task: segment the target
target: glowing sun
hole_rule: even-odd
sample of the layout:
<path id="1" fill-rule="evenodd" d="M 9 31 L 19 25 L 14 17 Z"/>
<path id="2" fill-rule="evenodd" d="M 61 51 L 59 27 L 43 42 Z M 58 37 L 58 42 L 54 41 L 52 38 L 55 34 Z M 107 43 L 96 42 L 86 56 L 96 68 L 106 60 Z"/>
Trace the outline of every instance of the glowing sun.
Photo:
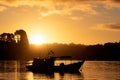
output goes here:
<path id="1" fill-rule="evenodd" d="M 42 36 L 38 35 L 33 35 L 35 36 L 31 36 L 30 41 L 29 39 L 30 44 L 36 44 L 37 45 L 45 43 L 44 40 L 44 38 Z"/>

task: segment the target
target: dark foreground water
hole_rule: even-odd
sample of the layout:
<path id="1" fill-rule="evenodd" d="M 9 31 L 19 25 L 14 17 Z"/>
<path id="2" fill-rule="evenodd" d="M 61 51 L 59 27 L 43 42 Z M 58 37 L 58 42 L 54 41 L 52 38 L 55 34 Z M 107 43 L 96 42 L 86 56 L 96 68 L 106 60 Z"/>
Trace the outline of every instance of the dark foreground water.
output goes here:
<path id="1" fill-rule="evenodd" d="M 82 67 L 82 71 L 79 72 L 81 73 L 61 73 L 63 74 L 56 72 L 52 74 L 46 74 L 38 73 L 34 73 L 27 71 L 26 70 L 26 66 L 25 68 L 26 62 L 27 61 L 0 61 L 0 80 L 120 80 L 120 61 L 85 61 L 85 62 Z M 65 64 L 72 62 L 70 61 L 65 61 Z M 61 62 L 59 61 L 55 64 L 58 65 L 58 62 Z"/>

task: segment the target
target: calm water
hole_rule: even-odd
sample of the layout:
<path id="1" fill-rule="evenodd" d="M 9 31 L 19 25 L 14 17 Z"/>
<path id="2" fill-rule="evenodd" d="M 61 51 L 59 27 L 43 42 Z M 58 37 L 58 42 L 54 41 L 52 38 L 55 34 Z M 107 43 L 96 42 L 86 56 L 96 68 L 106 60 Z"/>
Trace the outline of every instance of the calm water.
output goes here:
<path id="1" fill-rule="evenodd" d="M 26 66 L 25 68 L 26 61 L 0 61 L 0 80 L 120 80 L 120 61 L 86 61 L 82 67 L 82 71 L 79 72 L 81 73 L 65 73 L 61 74 L 56 72 L 57 73 L 49 74 L 45 74 L 35 73 L 37 74 L 27 71 L 26 70 Z M 61 62 L 65 62 L 65 64 L 71 63 L 75 61 L 63 61 Z M 58 65 L 60 61 L 56 61 L 56 65 Z"/>

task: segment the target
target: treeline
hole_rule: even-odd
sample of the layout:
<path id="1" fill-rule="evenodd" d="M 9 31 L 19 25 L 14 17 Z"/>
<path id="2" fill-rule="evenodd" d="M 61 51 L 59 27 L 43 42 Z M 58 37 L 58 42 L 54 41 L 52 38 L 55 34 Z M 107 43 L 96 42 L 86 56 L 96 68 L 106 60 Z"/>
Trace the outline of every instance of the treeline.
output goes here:
<path id="1" fill-rule="evenodd" d="M 73 59 L 79 59 L 94 60 L 120 60 L 120 42 L 116 42 L 114 43 L 111 42 L 103 44 L 92 45 L 88 45 L 74 44 L 75 43 L 69 44 L 56 44 L 58 43 L 50 44 L 45 44 L 40 46 L 38 50 L 40 51 L 38 51 L 41 55 L 39 56 L 45 56 L 47 55 L 47 51 L 52 50 L 54 51 L 56 57 L 57 56 L 72 56 Z M 31 50 L 33 49 L 32 47 Z M 34 49 L 33 51 L 35 52 Z"/>
<path id="2" fill-rule="evenodd" d="M 27 54 L 29 50 L 29 44 L 26 32 L 23 30 L 17 30 L 13 33 L 4 33 L 0 34 L 0 58 L 1 60 L 6 59 L 4 60 L 15 59 L 23 59 L 28 56 L 27 55 Z"/>
<path id="3" fill-rule="evenodd" d="M 114 42 L 116 43 L 109 42 L 107 43 L 106 43 L 103 45 L 99 44 L 95 45 L 91 45 L 87 46 L 85 50 L 84 49 L 84 53 L 86 57 L 86 58 L 92 60 L 92 59 L 99 60 L 120 60 L 120 42 Z"/>
<path id="4" fill-rule="evenodd" d="M 60 44 L 56 43 L 52 44 L 43 44 L 39 46 L 29 44 L 26 32 L 23 30 L 16 30 L 15 33 L 4 33 L 0 34 L 0 59 L 3 60 L 25 60 L 33 59 L 35 57 L 46 57 L 50 56 L 48 54 L 49 51 L 53 51 L 54 53 L 53 57 L 54 56 L 70 56 L 74 59 L 78 59 L 95 60 L 120 60 L 120 42 L 110 42 L 103 44 L 90 45 L 74 44 L 75 43 L 67 44 Z"/>

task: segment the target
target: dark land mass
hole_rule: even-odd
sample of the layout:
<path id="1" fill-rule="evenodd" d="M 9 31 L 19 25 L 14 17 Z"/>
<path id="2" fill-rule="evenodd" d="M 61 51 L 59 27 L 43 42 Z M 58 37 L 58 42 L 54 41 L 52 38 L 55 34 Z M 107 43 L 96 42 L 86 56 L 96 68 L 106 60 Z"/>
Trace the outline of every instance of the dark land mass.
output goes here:
<path id="1" fill-rule="evenodd" d="M 120 42 L 108 42 L 104 44 L 89 45 L 75 44 L 74 43 L 68 44 L 60 44 L 56 43 L 50 44 L 43 44 L 39 46 L 29 44 L 26 32 L 23 30 L 15 30 L 17 31 L 13 34 L 14 33 L 2 33 L 0 36 L 0 60 L 30 60 L 34 58 L 35 57 L 49 57 L 50 55 L 55 56 L 71 56 L 73 60 L 74 59 L 78 59 L 93 60 L 115 60 L 119 61 L 120 59 Z M 50 54 L 49 56 L 49 52 L 51 52 L 54 54 Z"/>

